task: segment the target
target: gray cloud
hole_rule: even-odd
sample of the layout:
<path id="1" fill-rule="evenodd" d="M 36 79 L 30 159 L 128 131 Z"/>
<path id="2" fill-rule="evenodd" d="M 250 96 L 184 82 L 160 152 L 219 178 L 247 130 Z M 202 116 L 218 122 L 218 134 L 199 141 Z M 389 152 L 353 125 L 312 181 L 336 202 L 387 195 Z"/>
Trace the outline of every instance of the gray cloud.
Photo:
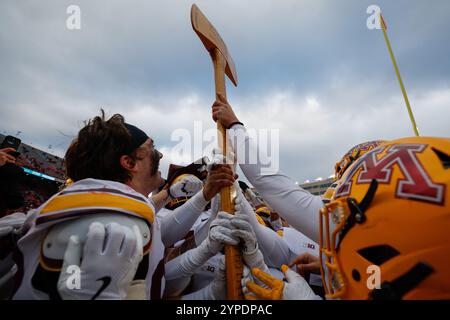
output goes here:
<path id="1" fill-rule="evenodd" d="M 161 148 L 168 151 L 176 144 L 169 138 L 176 128 L 192 129 L 194 121 L 202 121 L 205 128 L 214 127 L 208 111 L 214 97 L 210 59 L 191 28 L 189 19 L 190 1 L 162 0 L 135 0 L 21 1 L 5 0 L 0 3 L 0 130 L 11 134 L 21 130 L 23 141 L 44 148 L 51 144 L 60 156 L 85 120 L 98 114 L 101 106 L 110 114 L 122 112 L 128 121 L 145 128 Z M 329 175 L 336 160 L 353 145 L 363 141 L 380 138 L 390 139 L 413 134 L 381 32 L 367 30 L 365 9 L 374 1 L 301 1 L 297 0 L 271 1 L 212 1 L 201 0 L 197 4 L 216 26 L 227 43 L 237 66 L 239 81 L 238 88 L 229 87 L 229 99 L 244 122 L 253 128 L 280 128 L 281 168 L 298 181 Z M 450 4 L 447 0 L 423 1 L 380 1 L 375 2 L 382 8 L 388 24 L 388 29 L 421 131 L 425 135 L 449 136 L 450 70 L 449 55 Z M 79 4 L 82 14 L 82 29 L 77 31 L 66 30 L 66 7 L 71 4 Z M 168 155 L 162 165 L 164 170 L 171 159 Z"/>

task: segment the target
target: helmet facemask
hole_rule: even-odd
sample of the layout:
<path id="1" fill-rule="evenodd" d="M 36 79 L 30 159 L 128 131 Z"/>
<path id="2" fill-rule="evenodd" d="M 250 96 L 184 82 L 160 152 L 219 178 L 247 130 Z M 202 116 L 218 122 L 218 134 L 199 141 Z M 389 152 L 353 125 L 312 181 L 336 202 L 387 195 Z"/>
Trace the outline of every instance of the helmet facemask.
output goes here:
<path id="1" fill-rule="evenodd" d="M 348 231 L 356 224 L 362 224 L 366 221 L 365 212 L 371 201 L 372 201 L 379 183 L 373 180 L 363 200 L 359 204 L 354 198 L 350 197 L 339 198 L 325 205 L 320 211 L 320 239 L 319 237 L 321 270 L 322 278 L 327 298 L 332 299 L 342 298 L 346 292 L 346 280 L 341 266 L 341 262 L 338 255 L 338 251 L 341 243 Z M 329 230 L 333 230 L 332 234 Z"/>

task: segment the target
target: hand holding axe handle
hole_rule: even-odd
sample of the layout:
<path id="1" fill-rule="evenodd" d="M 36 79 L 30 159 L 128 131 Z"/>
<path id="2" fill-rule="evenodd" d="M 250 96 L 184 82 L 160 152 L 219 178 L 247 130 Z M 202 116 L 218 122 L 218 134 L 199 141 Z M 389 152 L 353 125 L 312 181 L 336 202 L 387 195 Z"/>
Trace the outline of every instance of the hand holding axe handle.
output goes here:
<path id="1" fill-rule="evenodd" d="M 191 7 L 191 20 L 193 28 L 210 54 L 213 62 L 215 84 L 216 100 L 220 94 L 226 98 L 225 73 L 235 85 L 237 85 L 237 78 L 234 63 L 229 54 L 226 45 L 212 24 L 207 19 L 195 4 Z M 236 246 L 225 246 L 226 264 L 227 288 L 227 299 L 232 300 L 243 299 L 241 280 L 243 272 L 243 264 L 241 254 Z M 221 210 L 233 214 L 234 210 L 231 194 L 232 188 L 226 187 L 221 189 Z M 223 155 L 228 155 L 228 147 L 226 133 L 225 129 L 219 121 L 217 122 L 219 145 Z"/>

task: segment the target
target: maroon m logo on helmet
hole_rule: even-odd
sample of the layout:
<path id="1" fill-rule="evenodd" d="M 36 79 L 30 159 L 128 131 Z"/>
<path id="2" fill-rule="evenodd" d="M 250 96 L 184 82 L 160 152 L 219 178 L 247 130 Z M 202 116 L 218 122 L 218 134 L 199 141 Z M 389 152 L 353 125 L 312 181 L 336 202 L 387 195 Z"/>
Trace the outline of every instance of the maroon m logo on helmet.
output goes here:
<path id="1" fill-rule="evenodd" d="M 381 184 L 390 184 L 394 165 L 402 172 L 404 178 L 398 180 L 395 193 L 397 197 L 430 202 L 432 203 L 443 204 L 444 198 L 445 185 L 434 183 L 429 176 L 417 157 L 417 153 L 421 153 L 426 149 L 427 145 L 421 144 L 399 144 L 391 147 L 381 159 L 377 159 L 377 155 L 383 152 L 386 148 L 381 147 L 361 157 L 351 169 L 343 184 L 337 189 L 335 197 L 347 196 L 350 194 L 355 174 L 362 168 L 357 177 L 356 184 L 369 184 L 374 178 Z"/>

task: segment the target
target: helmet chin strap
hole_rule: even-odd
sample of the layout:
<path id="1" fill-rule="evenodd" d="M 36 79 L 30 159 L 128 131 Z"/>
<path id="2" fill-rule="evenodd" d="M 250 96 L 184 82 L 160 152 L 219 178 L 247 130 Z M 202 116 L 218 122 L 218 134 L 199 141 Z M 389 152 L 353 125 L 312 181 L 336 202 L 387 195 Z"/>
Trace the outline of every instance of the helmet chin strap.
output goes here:
<path id="1" fill-rule="evenodd" d="M 347 198 L 348 205 L 350 209 L 350 214 L 346 221 L 345 225 L 339 235 L 339 239 L 336 249 L 337 251 L 344 237 L 352 227 L 356 224 L 361 224 L 365 222 L 366 218 L 365 213 L 373 199 L 375 195 L 376 191 L 378 187 L 378 180 L 373 179 L 366 194 L 359 204 L 354 198 Z"/>

